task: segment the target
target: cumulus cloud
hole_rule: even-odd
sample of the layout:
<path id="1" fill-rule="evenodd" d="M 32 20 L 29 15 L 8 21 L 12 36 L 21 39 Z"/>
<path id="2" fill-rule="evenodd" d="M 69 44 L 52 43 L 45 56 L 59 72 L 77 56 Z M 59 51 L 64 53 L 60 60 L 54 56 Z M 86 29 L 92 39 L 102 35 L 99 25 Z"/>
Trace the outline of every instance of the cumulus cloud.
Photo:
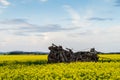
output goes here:
<path id="1" fill-rule="evenodd" d="M 0 0 L 0 4 L 2 4 L 4 6 L 9 6 L 10 4 L 11 3 L 6 0 Z"/>

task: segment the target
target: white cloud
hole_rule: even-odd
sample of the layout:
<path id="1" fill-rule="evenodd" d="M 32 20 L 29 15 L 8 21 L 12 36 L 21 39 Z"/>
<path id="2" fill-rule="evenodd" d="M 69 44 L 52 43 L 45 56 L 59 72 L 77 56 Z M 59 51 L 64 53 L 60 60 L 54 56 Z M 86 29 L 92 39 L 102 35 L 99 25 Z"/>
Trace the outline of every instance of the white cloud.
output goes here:
<path id="1" fill-rule="evenodd" d="M 27 36 L 31 35 L 30 36 L 34 34 L 34 35 L 39 36 L 43 36 L 39 34 L 50 32 L 55 32 L 66 31 L 70 30 L 68 31 L 73 30 L 77 28 L 63 28 L 61 25 L 57 24 L 49 24 L 41 26 L 41 25 L 32 24 L 26 21 L 26 19 L 11 19 L 13 20 L 8 20 L 2 21 L 0 22 L 0 26 L 3 26 L 1 27 L 0 27 L 0 31 L 9 32 L 15 35 Z"/>
<path id="2" fill-rule="evenodd" d="M 108 52 L 115 51 L 119 51 L 120 44 L 120 26 L 102 27 L 90 27 L 90 28 L 86 30 L 82 28 L 81 27 L 81 31 L 79 28 L 79 33 L 74 31 L 72 33 L 68 31 L 60 32 L 59 31 L 55 32 L 51 32 L 47 31 L 48 32 L 42 33 L 42 35 L 44 36 L 35 36 L 37 35 L 33 33 L 32 30 L 35 32 L 40 32 L 40 35 L 41 33 L 41 32 L 36 30 L 43 30 L 43 29 L 43 27 L 37 28 L 33 24 L 33 29 L 31 24 L 31 27 L 30 24 L 23 22 L 26 20 L 21 20 L 18 19 L 14 20 L 8 22 L 10 23 L 5 23 L 3 26 L 1 23 L 0 27 L 1 26 L 5 27 L 3 28 L 7 30 L 2 31 L 2 29 L 0 32 L 1 40 L 0 45 L 2 45 L 1 48 L 1 50 L 5 51 L 8 50 L 8 51 L 13 50 L 27 50 L 25 51 L 36 50 L 47 51 L 48 49 L 46 48 L 52 44 L 50 43 L 54 43 L 58 45 L 63 45 L 65 47 L 72 48 L 77 51 L 88 48 L 94 47 L 99 51 Z M 9 32 L 13 32 L 13 30 L 20 31 L 20 32 L 17 33 L 24 33 L 25 30 L 24 29 L 26 28 L 28 32 L 26 33 L 32 33 L 32 35 L 26 36 L 11 35 Z M 23 25 L 27 26 L 21 29 L 19 27 L 25 26 Z M 11 31 L 6 28 L 7 27 L 9 27 L 9 29 L 14 29 Z M 43 26 L 45 27 L 44 29 L 46 29 L 49 27 L 45 26 L 47 27 Z M 50 31 L 51 31 L 51 27 L 53 30 L 54 26 L 53 28 L 51 26 Z M 5 25 L 9 25 L 10 26 L 5 26 Z M 16 25 L 17 24 L 19 24 L 19 26 Z M 31 29 L 27 29 L 27 27 L 29 28 Z M 14 21 L 15 23 L 12 22 Z M 11 25 L 14 24 L 15 24 L 15 25 Z M 14 26 L 14 28 L 12 27 Z M 25 24 L 22 24 L 23 23 Z M 68 35 L 69 34 L 71 35 Z"/>
<path id="3" fill-rule="evenodd" d="M 75 26 L 84 27 L 85 26 L 89 26 L 91 23 L 87 21 L 87 17 L 88 19 L 91 15 L 91 11 L 90 10 L 87 12 L 88 14 L 82 17 L 81 15 L 70 6 L 68 5 L 64 5 L 65 10 L 70 14 L 72 24 Z"/>
<path id="4" fill-rule="evenodd" d="M 4 6 L 9 6 L 10 4 L 11 3 L 6 0 L 0 0 L 0 3 Z"/>
<path id="5" fill-rule="evenodd" d="M 49 0 L 39 0 L 42 2 L 47 2 Z"/>
<path id="6" fill-rule="evenodd" d="M 68 34 L 68 38 L 66 39 L 72 40 L 70 39 L 75 39 L 71 42 L 72 44 L 73 45 L 77 45 L 73 48 L 76 49 L 80 50 L 81 49 L 94 47 L 98 49 L 99 51 L 108 52 L 120 51 L 120 34 L 119 36 L 120 32 L 120 26 L 113 26 L 109 27 L 95 27 L 85 31 L 79 31 L 79 33 L 74 33 L 76 32 Z"/>

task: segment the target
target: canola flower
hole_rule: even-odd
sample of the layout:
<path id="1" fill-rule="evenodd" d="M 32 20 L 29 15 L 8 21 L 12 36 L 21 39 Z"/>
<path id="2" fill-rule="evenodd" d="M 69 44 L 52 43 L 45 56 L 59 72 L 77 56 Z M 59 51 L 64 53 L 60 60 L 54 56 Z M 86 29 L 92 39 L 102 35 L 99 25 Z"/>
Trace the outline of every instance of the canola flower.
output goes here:
<path id="1" fill-rule="evenodd" d="M 114 55 L 100 55 L 98 56 L 103 58 L 100 58 L 99 62 L 77 62 L 67 63 L 63 63 L 47 64 L 47 55 L 4 55 L 0 56 L 0 80 L 120 80 L 120 55 L 116 55 L 118 54 Z M 105 59 L 105 63 L 104 61 Z M 110 60 L 112 61 L 109 61 Z"/>

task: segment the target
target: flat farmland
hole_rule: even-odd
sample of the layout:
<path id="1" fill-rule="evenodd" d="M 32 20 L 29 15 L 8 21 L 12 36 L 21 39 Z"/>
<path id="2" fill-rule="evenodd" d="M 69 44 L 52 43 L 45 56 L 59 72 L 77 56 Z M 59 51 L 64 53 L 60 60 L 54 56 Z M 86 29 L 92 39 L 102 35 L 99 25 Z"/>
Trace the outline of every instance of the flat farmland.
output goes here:
<path id="1" fill-rule="evenodd" d="M 101 54 L 98 62 L 79 62 L 63 63 L 59 63 L 47 64 L 47 55 L 0 55 L 0 80 L 120 80 L 120 54 Z"/>

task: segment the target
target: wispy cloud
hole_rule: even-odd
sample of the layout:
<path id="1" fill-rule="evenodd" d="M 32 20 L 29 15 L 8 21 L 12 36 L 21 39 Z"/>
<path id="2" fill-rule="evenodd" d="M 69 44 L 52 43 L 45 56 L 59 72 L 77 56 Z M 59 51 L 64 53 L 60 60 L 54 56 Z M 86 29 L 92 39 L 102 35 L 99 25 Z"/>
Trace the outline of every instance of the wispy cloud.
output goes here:
<path id="1" fill-rule="evenodd" d="M 61 31 L 72 30 L 76 28 L 63 28 L 61 25 L 57 24 L 49 24 L 41 26 L 39 25 L 32 24 L 26 21 L 28 20 L 24 19 L 11 19 L 13 20 L 9 20 L 1 21 L 0 24 L 2 26 L 4 26 L 0 28 L 0 31 L 9 31 L 16 35 L 23 35 L 21 36 L 25 35 L 25 36 L 33 34 L 37 35 L 48 32 L 57 32 Z"/>
<path id="2" fill-rule="evenodd" d="M 9 6 L 10 4 L 11 3 L 6 0 L 0 0 L 0 4 L 2 4 L 4 6 Z"/>
<path id="3" fill-rule="evenodd" d="M 109 21 L 114 20 L 112 18 L 108 18 L 98 17 L 91 17 L 93 18 L 89 18 L 88 20 L 95 21 Z"/>
<path id="4" fill-rule="evenodd" d="M 39 0 L 42 2 L 47 2 L 49 0 Z"/>
<path id="5" fill-rule="evenodd" d="M 69 14 L 71 18 L 71 20 L 70 20 L 73 25 L 76 26 L 82 27 L 90 25 L 90 23 L 85 19 L 87 18 L 91 15 L 86 15 L 83 17 L 81 17 L 80 13 L 79 13 L 70 6 L 69 5 L 65 5 L 63 6 L 65 9 Z"/>
<path id="6" fill-rule="evenodd" d="M 0 22 L 2 24 L 16 24 L 27 23 L 27 20 L 25 19 L 11 19 L 9 20 L 10 19 L 3 21 Z"/>
<path id="7" fill-rule="evenodd" d="M 106 38 L 111 37 L 111 39 L 113 39 L 112 37 L 116 37 L 116 38 L 114 38 L 115 40 L 120 40 L 119 36 L 120 36 L 119 34 L 120 34 L 120 31 L 119 30 L 120 30 L 120 27 L 119 26 L 112 26 L 108 28 L 99 28 L 99 27 L 93 28 L 93 29 L 83 30 L 85 30 L 71 34 L 67 36 L 70 36 L 71 35 L 71 37 L 80 37 L 80 36 L 84 36 L 84 37 L 87 36 L 86 38 L 92 36 L 95 38 L 99 40 L 98 38 L 104 38 L 107 39 L 109 41 L 109 39 Z M 99 34 L 101 37 L 98 37 Z M 117 38 L 118 37 L 118 38 Z"/>
<path id="8" fill-rule="evenodd" d="M 113 6 L 120 7 L 120 0 L 115 0 L 115 5 Z"/>

